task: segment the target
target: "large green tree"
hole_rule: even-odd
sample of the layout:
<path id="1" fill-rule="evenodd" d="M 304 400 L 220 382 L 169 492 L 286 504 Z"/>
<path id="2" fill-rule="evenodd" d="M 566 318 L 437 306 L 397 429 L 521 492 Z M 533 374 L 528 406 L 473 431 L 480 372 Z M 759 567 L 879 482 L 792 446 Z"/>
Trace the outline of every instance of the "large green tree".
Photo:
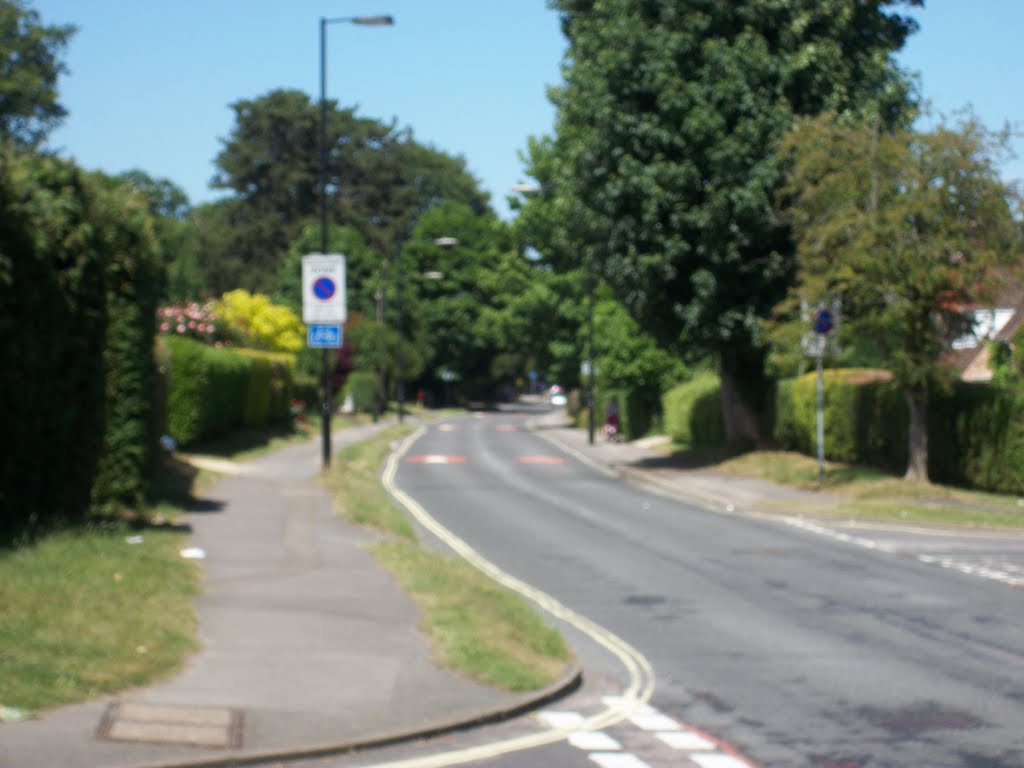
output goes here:
<path id="1" fill-rule="evenodd" d="M 116 181 L 127 185 L 144 199 L 151 215 L 153 228 L 165 269 L 165 282 L 161 288 L 162 298 L 175 303 L 209 295 L 199 258 L 200 240 L 195 221 L 190 217 L 191 208 L 187 195 L 183 189 L 168 179 L 155 178 L 140 169 L 134 169 L 115 176 Z"/>
<path id="2" fill-rule="evenodd" d="M 284 255 L 305 224 L 318 221 L 320 165 L 319 135 L 320 106 L 306 94 L 295 90 L 275 90 L 255 99 L 234 102 L 235 124 L 216 160 L 213 188 L 228 191 L 230 197 L 198 212 L 208 264 L 219 274 L 213 275 L 214 289 L 220 291 L 240 286 L 260 290 L 271 289 Z M 488 209 L 487 197 L 466 169 L 465 161 L 416 142 L 410 131 L 357 115 L 355 109 L 341 108 L 332 100 L 327 105 L 327 148 L 326 179 L 329 224 L 351 225 L 377 250 L 392 256 L 419 216 L 443 200 L 459 200 L 479 213 Z"/>
<path id="3" fill-rule="evenodd" d="M 0 135 L 31 146 L 39 144 L 50 130 L 58 124 L 67 113 L 58 100 L 57 84 L 58 76 L 67 70 L 60 57 L 67 43 L 76 30 L 73 26 L 47 26 L 42 24 L 38 13 L 20 0 L 0 0 Z"/>
<path id="4" fill-rule="evenodd" d="M 545 193 L 524 206 L 546 205 L 556 215 L 557 257 L 574 266 L 588 265 L 607 282 L 641 327 L 674 352 L 711 354 L 719 361 L 727 433 L 731 438 L 764 436 L 760 419 L 767 391 L 760 324 L 793 281 L 791 238 L 773 203 L 782 172 L 775 147 L 796 116 L 828 109 L 873 112 L 887 125 L 905 117 L 909 89 L 890 58 L 915 26 L 912 20 L 884 10 L 896 4 L 879 0 L 760 0 L 651 2 L 647 0 L 553 0 L 568 39 L 564 83 L 551 94 L 557 109 L 555 141 L 531 145 L 538 180 L 545 183 Z"/>
<path id="5" fill-rule="evenodd" d="M 910 416 L 908 478 L 927 480 L 927 393 L 949 373 L 941 360 L 953 340 L 971 328 L 967 310 L 990 299 L 997 281 L 1006 275 L 997 268 L 1019 263 L 1021 241 L 1018 199 L 997 173 L 997 160 L 1006 150 L 1006 134 L 992 133 L 972 118 L 925 133 L 879 130 L 877 123 L 849 123 L 827 115 L 801 121 L 784 144 L 793 159 L 785 195 L 798 246 L 799 285 L 791 299 L 813 303 L 837 296 L 842 299 L 843 313 L 853 334 L 875 341 L 906 398 Z"/>

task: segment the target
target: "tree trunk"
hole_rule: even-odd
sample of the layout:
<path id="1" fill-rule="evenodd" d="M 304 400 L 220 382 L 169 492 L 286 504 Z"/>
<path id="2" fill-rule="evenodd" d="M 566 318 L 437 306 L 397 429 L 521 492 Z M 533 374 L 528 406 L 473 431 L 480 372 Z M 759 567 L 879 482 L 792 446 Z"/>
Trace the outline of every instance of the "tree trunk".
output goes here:
<path id="1" fill-rule="evenodd" d="M 721 402 L 726 445 L 734 445 L 747 441 L 761 448 L 765 442 L 760 425 L 760 415 L 741 397 L 735 374 L 722 369 L 721 376 Z"/>
<path id="2" fill-rule="evenodd" d="M 927 393 L 906 391 L 905 395 L 909 414 L 908 457 L 908 465 L 904 479 L 924 482 L 928 481 L 928 446 L 927 423 Z"/>

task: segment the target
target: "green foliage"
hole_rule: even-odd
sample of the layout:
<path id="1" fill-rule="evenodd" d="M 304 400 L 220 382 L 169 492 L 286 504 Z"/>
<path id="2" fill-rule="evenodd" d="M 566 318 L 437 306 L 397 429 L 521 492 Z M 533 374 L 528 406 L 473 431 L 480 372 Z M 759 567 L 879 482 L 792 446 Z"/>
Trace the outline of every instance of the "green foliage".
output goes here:
<path id="1" fill-rule="evenodd" d="M 183 447 L 202 439 L 213 438 L 242 427 L 262 427 L 274 421 L 288 419 L 291 394 L 290 366 L 286 362 L 252 351 L 237 351 L 226 348 L 211 347 L 183 337 L 167 337 L 166 342 L 170 355 L 168 366 L 167 430 Z"/>
<path id="2" fill-rule="evenodd" d="M 367 371 L 353 371 L 348 377 L 345 389 L 345 397 L 351 396 L 356 411 L 365 413 L 374 412 L 377 406 L 378 380 L 378 375 Z"/>
<path id="3" fill-rule="evenodd" d="M 886 371 L 868 369 L 828 369 L 823 372 L 825 444 L 825 455 L 828 460 L 875 467 L 892 473 L 906 469 L 908 416 L 905 399 Z M 776 393 L 774 437 L 781 447 L 816 456 L 817 447 L 816 428 L 817 418 L 816 371 L 797 378 L 780 382 Z"/>
<path id="4" fill-rule="evenodd" d="M 84 173 L 68 162 L 16 151 L 7 143 L 0 150 L 0 340 L 10 362 L 0 380 L 0 395 L 19 415 L 5 429 L 5 454 L 11 458 L 0 467 L 0 533 L 34 532 L 56 522 L 83 520 L 91 503 L 101 511 L 140 503 L 152 471 L 156 431 L 153 346 L 156 299 L 160 275 L 147 213 L 135 200 L 101 177 Z"/>
<path id="5" fill-rule="evenodd" d="M 4 460 L 0 465 L 0 528 L 4 534 L 23 529 L 33 531 L 63 519 L 81 519 L 85 514 L 103 437 L 105 392 L 103 352 L 106 329 L 106 253 L 96 246 L 89 217 L 96 191 L 85 174 L 70 164 L 54 158 L 17 153 L 8 144 L 0 145 L 0 342 L 8 363 L 0 380 L 0 399 L 14 416 L 4 420 Z"/>
<path id="6" fill-rule="evenodd" d="M 799 300 L 814 302 L 841 295 L 849 332 L 875 341 L 898 387 L 909 397 L 911 424 L 908 450 L 909 472 L 921 480 L 927 471 L 924 409 L 930 389 L 949 380 L 951 374 L 942 358 L 953 340 L 971 328 L 963 308 L 991 298 L 997 283 L 997 267 L 1013 262 L 1020 250 L 1020 226 L 1010 205 L 1015 193 L 998 177 L 996 158 L 1007 150 L 1008 133 L 991 133 L 968 114 L 953 128 L 943 125 L 928 133 L 880 130 L 878 124 L 851 122 L 827 113 L 817 119 L 800 121 L 783 145 L 793 163 L 784 193 L 798 246 L 800 285 L 789 296 L 789 314 Z"/>
<path id="7" fill-rule="evenodd" d="M 229 191 L 232 197 L 197 209 L 194 216 L 203 246 L 204 266 L 210 288 L 220 293 L 238 287 L 265 293 L 273 290 L 290 245 L 319 213 L 319 107 L 307 94 L 292 90 L 273 90 L 260 97 L 234 102 L 235 123 L 218 156 L 214 187 Z M 390 254 L 418 217 L 444 199 L 463 201 L 479 214 L 487 209 L 487 200 L 462 160 L 417 143 L 409 132 L 371 118 L 358 117 L 355 109 L 343 109 L 331 100 L 327 105 L 327 187 L 340 192 L 330 194 L 328 220 L 355 228 L 376 252 Z M 311 252 L 320 251 L 319 241 Z"/>
<path id="8" fill-rule="evenodd" d="M 929 417 L 929 474 L 935 481 L 968 486 L 997 492 L 1024 494 L 1024 393 L 1018 388 L 1006 388 L 984 384 L 960 383 L 948 393 L 931 397 Z"/>
<path id="9" fill-rule="evenodd" d="M 0 139 L 11 139 L 24 145 L 34 146 L 39 144 L 50 130 L 58 125 L 67 111 L 57 100 L 57 80 L 67 70 L 59 56 L 76 30 L 73 26 L 43 26 L 38 13 L 21 0 L 0 0 L 0 124 Z"/>
<path id="10" fill-rule="evenodd" d="M 996 266 L 1013 261 L 1019 250 L 1020 229 L 1011 210 L 1012 190 L 998 178 L 995 159 L 1006 150 L 1007 135 L 990 133 L 969 115 L 953 128 L 942 126 L 929 133 L 883 132 L 871 124 L 849 124 L 828 114 L 814 120 L 801 121 L 784 143 L 793 161 L 787 188 L 788 209 L 797 237 L 801 285 L 791 298 L 813 301 L 839 294 L 850 333 L 876 340 L 899 387 L 920 394 L 941 377 L 941 355 L 970 325 L 961 308 L 991 298 L 996 282 Z"/>
<path id="11" fill-rule="evenodd" d="M 92 506 L 99 512 L 110 513 L 120 509 L 139 510 L 142 506 L 155 471 L 160 427 L 157 403 L 157 374 L 154 354 L 157 308 L 164 273 L 147 208 L 123 189 L 113 187 L 105 192 L 93 216 L 93 226 L 103 226 L 104 238 L 100 246 L 107 253 L 106 288 L 106 309 L 108 320 L 104 350 L 105 420 L 103 446 L 92 489 Z"/>
<path id="12" fill-rule="evenodd" d="M 713 442 L 713 418 L 708 415 L 714 411 L 705 401 L 720 396 L 720 379 L 714 372 L 704 370 L 696 372 L 691 379 L 670 389 L 663 395 L 662 406 L 666 431 L 675 443 L 686 446 L 696 447 L 698 441 L 697 432 L 701 435 L 701 441 L 710 435 Z M 717 418 L 721 419 L 720 407 Z"/>
<path id="13" fill-rule="evenodd" d="M 716 355 L 733 392 L 758 393 L 762 367 L 760 323 L 785 293 L 793 278 L 789 232 L 775 212 L 775 194 L 781 179 L 781 164 L 775 146 L 797 116 L 827 110 L 880 112 L 887 123 L 906 117 L 907 90 L 889 56 L 915 27 L 914 21 L 884 13 L 885 1 L 860 4 L 854 13 L 848 0 L 766 3 L 756 0 L 710 3 L 697 0 L 657 4 L 641 0 L 556 0 L 569 42 L 565 58 L 565 83 L 552 96 L 557 108 L 556 139 L 530 144 L 531 174 L 543 183 L 543 193 L 522 203 L 539 241 L 532 243 L 561 269 L 592 265 L 640 324 L 664 348 L 677 354 Z"/>
<path id="14" fill-rule="evenodd" d="M 288 307 L 272 303 L 264 294 L 251 294 L 241 288 L 224 294 L 217 304 L 216 313 L 227 334 L 235 338 L 245 347 L 273 352 L 296 352 L 305 347 L 305 328 L 298 316 Z"/>
<path id="15" fill-rule="evenodd" d="M 944 392 L 933 392 L 928 403 L 928 443 L 929 475 L 934 481 L 1006 493 L 1024 493 L 1024 394 L 1019 389 L 980 384 L 960 383 Z M 906 399 L 887 373 L 879 370 L 825 370 L 825 450 L 827 459 L 872 467 L 895 473 L 906 468 L 908 416 Z M 812 455 L 816 454 L 816 374 L 810 374 L 780 383 L 777 392 L 775 435 L 781 447 Z"/>

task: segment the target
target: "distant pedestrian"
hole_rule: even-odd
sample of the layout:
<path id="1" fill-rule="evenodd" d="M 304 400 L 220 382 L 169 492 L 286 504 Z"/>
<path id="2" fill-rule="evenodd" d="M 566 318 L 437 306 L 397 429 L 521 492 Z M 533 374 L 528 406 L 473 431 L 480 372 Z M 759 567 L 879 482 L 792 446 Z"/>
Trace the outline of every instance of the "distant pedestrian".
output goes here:
<path id="1" fill-rule="evenodd" d="M 617 399 L 613 397 L 609 399 L 606 408 L 606 416 L 604 430 L 606 438 L 611 441 L 617 441 L 619 432 L 619 412 Z"/>

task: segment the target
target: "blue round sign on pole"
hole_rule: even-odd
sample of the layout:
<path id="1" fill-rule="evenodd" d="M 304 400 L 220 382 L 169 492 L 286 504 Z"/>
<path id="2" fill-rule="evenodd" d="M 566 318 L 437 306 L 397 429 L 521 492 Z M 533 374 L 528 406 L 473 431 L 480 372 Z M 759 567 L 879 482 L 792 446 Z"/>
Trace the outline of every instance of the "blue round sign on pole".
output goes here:
<path id="1" fill-rule="evenodd" d="M 834 324 L 833 318 L 831 313 L 828 309 L 822 308 L 816 314 L 813 325 L 813 330 L 817 333 L 822 335 L 827 334 L 833 330 Z"/>
<path id="2" fill-rule="evenodd" d="M 330 277 L 319 277 L 313 284 L 312 289 L 315 296 L 321 300 L 328 300 L 332 298 L 336 291 L 336 284 Z"/>

